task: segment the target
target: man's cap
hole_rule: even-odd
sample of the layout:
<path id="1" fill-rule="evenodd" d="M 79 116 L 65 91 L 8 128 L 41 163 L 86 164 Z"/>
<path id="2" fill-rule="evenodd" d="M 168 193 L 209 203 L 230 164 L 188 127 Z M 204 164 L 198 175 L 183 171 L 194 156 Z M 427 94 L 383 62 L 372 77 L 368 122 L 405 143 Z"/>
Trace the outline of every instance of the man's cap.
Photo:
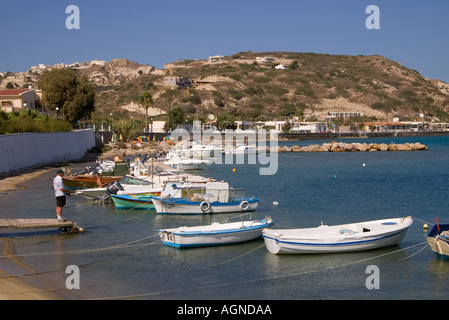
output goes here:
<path id="1" fill-rule="evenodd" d="M 58 169 L 57 172 L 57 174 L 60 174 L 65 172 L 61 169 Z"/>

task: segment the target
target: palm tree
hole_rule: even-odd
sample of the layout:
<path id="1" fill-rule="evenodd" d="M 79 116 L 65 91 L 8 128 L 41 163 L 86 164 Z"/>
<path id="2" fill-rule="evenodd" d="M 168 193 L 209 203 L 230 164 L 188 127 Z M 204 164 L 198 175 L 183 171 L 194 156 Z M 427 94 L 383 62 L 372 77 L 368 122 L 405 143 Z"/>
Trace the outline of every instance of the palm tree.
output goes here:
<path id="1" fill-rule="evenodd" d="M 217 116 L 217 121 L 219 128 L 224 129 L 236 129 L 236 126 L 234 117 L 229 113 L 222 113 Z"/>
<path id="2" fill-rule="evenodd" d="M 145 114 L 146 112 L 145 121 L 146 125 L 145 130 L 146 131 L 148 127 L 147 119 L 148 115 L 148 108 L 154 104 L 153 98 L 150 92 L 149 91 L 145 91 L 140 97 L 139 104 L 145 108 Z"/>

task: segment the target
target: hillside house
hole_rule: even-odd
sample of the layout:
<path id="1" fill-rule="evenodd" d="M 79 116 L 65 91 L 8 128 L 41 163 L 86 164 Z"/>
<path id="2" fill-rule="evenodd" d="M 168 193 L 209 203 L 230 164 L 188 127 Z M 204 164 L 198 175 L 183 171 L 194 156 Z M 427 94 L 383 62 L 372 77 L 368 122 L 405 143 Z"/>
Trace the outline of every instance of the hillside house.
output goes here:
<path id="1" fill-rule="evenodd" d="M 183 77 L 165 77 L 163 81 L 163 85 L 171 87 L 172 89 L 176 88 L 176 87 L 180 89 L 189 87 L 193 86 L 192 82 L 190 79 Z"/>
<path id="2" fill-rule="evenodd" d="M 348 118 L 361 117 L 363 114 L 360 112 L 328 112 L 328 118 L 344 118 L 342 119 Z"/>
<path id="3" fill-rule="evenodd" d="M 275 62 L 277 59 L 273 57 L 256 57 L 256 62 Z"/>
<path id="4" fill-rule="evenodd" d="M 278 65 L 277 66 L 276 64 L 275 69 L 280 70 L 284 70 L 288 69 L 288 66 L 281 64 Z"/>
<path id="5" fill-rule="evenodd" d="M 30 110 L 36 110 L 36 103 L 40 100 L 38 95 L 34 89 L 6 89 L 4 90 L 0 90 L 0 102 L 1 110 L 8 113 L 15 111 Z"/>
<path id="6" fill-rule="evenodd" d="M 220 55 L 216 55 L 218 56 L 210 56 L 208 60 L 209 63 L 214 63 L 223 62 L 224 60 L 224 56 Z"/>

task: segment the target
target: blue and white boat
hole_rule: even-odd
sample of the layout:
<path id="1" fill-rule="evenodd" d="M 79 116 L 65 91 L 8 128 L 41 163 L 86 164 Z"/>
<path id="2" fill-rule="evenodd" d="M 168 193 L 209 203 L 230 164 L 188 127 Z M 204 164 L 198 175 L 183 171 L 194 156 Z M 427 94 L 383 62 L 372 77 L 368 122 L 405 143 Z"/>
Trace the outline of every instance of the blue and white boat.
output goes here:
<path id="1" fill-rule="evenodd" d="M 441 225 L 437 223 L 432 229 L 429 233 L 427 237 L 427 241 L 432 251 L 440 258 L 444 260 L 449 260 L 449 224 L 443 224 Z"/>
<path id="2" fill-rule="evenodd" d="M 405 217 L 364 222 L 332 226 L 324 225 L 314 228 L 290 229 L 267 229 L 263 230 L 263 237 L 267 248 L 269 252 L 276 254 L 288 253 L 292 254 L 325 253 L 360 251 L 380 248 L 399 244 L 405 236 L 409 227 L 413 222 L 412 217 Z"/>
<path id="3" fill-rule="evenodd" d="M 199 183 L 187 184 L 180 182 L 167 182 L 165 183 L 160 197 L 153 197 L 153 203 L 158 214 L 204 214 L 225 213 L 255 211 L 258 205 L 259 199 L 255 197 L 246 197 L 244 189 L 230 188 L 228 183 L 223 181 L 219 182 L 214 181 L 210 181 L 205 183 Z"/>
<path id="4" fill-rule="evenodd" d="M 221 245 L 238 243 L 252 240 L 262 236 L 262 230 L 268 227 L 273 223 L 271 217 L 266 217 L 261 220 L 250 220 L 235 222 L 228 222 L 228 220 L 223 224 L 215 222 L 210 225 L 188 227 L 186 226 L 176 228 L 164 229 L 159 230 L 159 234 L 163 244 L 174 247 L 181 248 L 201 246 Z"/>

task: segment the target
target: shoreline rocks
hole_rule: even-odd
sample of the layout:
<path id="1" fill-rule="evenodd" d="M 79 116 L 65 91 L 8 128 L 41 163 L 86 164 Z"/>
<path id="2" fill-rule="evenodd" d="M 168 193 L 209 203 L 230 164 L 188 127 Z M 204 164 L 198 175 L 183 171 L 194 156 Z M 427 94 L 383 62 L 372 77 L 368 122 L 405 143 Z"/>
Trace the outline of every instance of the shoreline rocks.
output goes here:
<path id="1" fill-rule="evenodd" d="M 300 147 L 295 145 L 291 147 L 283 146 L 278 146 L 278 152 L 282 153 L 287 152 L 375 152 L 379 151 L 383 152 L 392 151 L 421 151 L 428 150 L 427 146 L 418 142 L 414 143 L 410 143 L 398 144 L 392 143 L 388 144 L 382 143 L 369 143 L 371 144 L 363 143 L 354 143 L 334 142 L 329 143 L 323 143 L 322 145 L 316 144 Z"/>
<path id="2" fill-rule="evenodd" d="M 371 152 L 410 151 L 423 151 L 428 150 L 427 146 L 418 142 L 412 143 L 397 144 L 393 143 L 388 144 L 382 143 L 354 143 L 332 142 L 331 143 L 313 144 L 301 147 L 297 145 L 289 146 L 278 146 L 278 152 L 281 153 L 322 152 Z M 165 155 L 170 150 L 171 146 L 164 143 L 157 146 L 151 145 L 144 145 L 140 147 L 132 147 L 128 146 L 124 148 L 114 148 L 99 155 L 97 159 L 101 160 L 112 159 L 116 156 L 122 157 L 125 156 L 134 156 L 136 157 L 144 155 L 156 156 L 157 155 Z M 267 152 L 270 152 L 270 148 L 267 146 Z"/>

